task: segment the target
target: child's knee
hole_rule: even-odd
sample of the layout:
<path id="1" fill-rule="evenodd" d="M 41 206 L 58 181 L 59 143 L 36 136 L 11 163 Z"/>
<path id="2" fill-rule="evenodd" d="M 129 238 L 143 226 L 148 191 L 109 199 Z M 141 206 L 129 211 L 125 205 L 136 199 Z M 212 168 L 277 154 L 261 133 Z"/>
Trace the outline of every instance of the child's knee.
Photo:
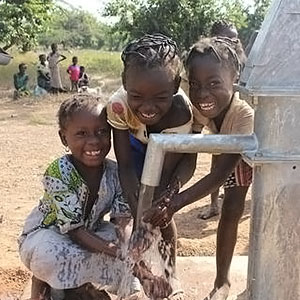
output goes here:
<path id="1" fill-rule="evenodd" d="M 242 216 L 244 210 L 245 198 L 243 195 L 235 195 L 237 196 L 231 195 L 230 199 L 226 193 L 225 191 L 225 196 L 222 208 L 222 215 L 221 217 L 226 220 L 234 222 L 238 222 Z"/>

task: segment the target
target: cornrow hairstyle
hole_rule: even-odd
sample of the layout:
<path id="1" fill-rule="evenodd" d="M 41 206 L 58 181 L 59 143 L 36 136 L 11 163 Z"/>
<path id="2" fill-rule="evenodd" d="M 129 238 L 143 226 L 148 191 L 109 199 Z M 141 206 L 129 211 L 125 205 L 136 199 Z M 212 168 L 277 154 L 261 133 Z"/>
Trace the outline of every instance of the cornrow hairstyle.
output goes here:
<path id="1" fill-rule="evenodd" d="M 62 102 L 59 109 L 57 114 L 59 127 L 61 129 L 65 129 L 67 124 L 72 118 L 75 114 L 79 112 L 86 111 L 99 116 L 103 113 L 106 113 L 106 111 L 103 104 L 103 100 L 101 98 L 92 96 L 87 94 L 79 94 Z"/>
<path id="2" fill-rule="evenodd" d="M 213 36 L 223 36 L 223 34 L 222 33 L 227 30 L 236 30 L 236 28 L 234 24 L 229 22 L 225 20 L 219 20 L 215 22 L 214 22 L 211 28 L 210 35 Z"/>
<path id="3" fill-rule="evenodd" d="M 198 56 L 203 56 L 210 55 L 214 57 L 220 63 L 232 70 L 233 76 L 239 77 L 242 67 L 246 59 L 242 45 L 239 39 L 232 39 L 224 37 L 213 37 L 209 38 L 205 38 L 201 39 L 196 43 L 192 46 L 187 56 L 185 63 L 185 69 L 188 74 L 189 67 L 193 59 Z"/>
<path id="4" fill-rule="evenodd" d="M 144 67 L 150 69 L 158 67 L 170 67 L 170 68 L 175 76 L 179 76 L 181 69 L 181 65 L 179 55 L 179 51 L 176 42 L 164 35 L 159 33 L 154 34 L 147 34 L 140 38 L 132 41 L 126 46 L 121 55 L 124 67 L 124 74 L 131 67 Z"/>

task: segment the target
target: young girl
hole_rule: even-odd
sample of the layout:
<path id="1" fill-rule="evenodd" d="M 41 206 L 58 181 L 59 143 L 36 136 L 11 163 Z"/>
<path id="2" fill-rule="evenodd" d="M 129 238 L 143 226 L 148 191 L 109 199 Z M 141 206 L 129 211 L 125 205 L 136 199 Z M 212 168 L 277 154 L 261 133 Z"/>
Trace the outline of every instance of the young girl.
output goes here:
<path id="1" fill-rule="evenodd" d="M 253 109 L 245 102 L 240 100 L 237 93 L 234 93 L 233 85 L 238 77 L 244 56 L 241 44 L 238 40 L 214 37 L 202 39 L 191 48 L 186 61 L 186 69 L 188 77 L 190 98 L 194 106 L 194 121 L 193 130 L 199 133 L 206 125 L 213 133 L 230 134 L 251 134 L 253 130 Z M 217 274 L 214 289 L 206 299 L 222 300 L 227 298 L 230 286 L 229 275 L 229 270 L 236 241 L 238 224 L 244 209 L 245 198 L 252 178 L 252 170 L 241 158 L 239 154 L 222 154 L 217 157 L 215 164 L 210 173 L 185 191 L 174 196 L 172 200 L 159 203 L 145 214 L 145 219 L 154 225 L 165 226 L 163 219 L 171 220 L 174 213 L 189 204 L 194 202 L 215 191 L 219 186 L 225 182 L 224 187 L 225 192 L 222 212 L 217 235 Z"/>
<path id="2" fill-rule="evenodd" d="M 51 88 L 54 93 L 56 93 L 64 91 L 61 81 L 60 72 L 58 64 L 62 61 L 66 59 L 66 57 L 58 52 L 58 49 L 57 44 L 53 43 L 51 47 L 52 52 L 48 55 L 47 59 L 49 63 L 50 74 L 51 80 Z"/>
<path id="3" fill-rule="evenodd" d="M 77 92 L 78 90 L 78 84 L 80 73 L 80 67 L 76 64 L 78 63 L 78 59 L 75 55 L 72 59 L 72 65 L 69 66 L 67 70 L 67 72 L 70 76 L 71 86 L 71 92 L 73 91 Z"/>
<path id="4" fill-rule="evenodd" d="M 70 153 L 57 159 L 50 164 L 43 177 L 44 195 L 41 199 L 39 205 L 35 207 L 26 220 L 22 235 L 19 240 L 20 248 L 20 255 L 23 262 L 33 273 L 33 282 L 31 299 L 47 299 L 45 294 L 49 294 L 47 287 L 51 287 L 52 294 L 62 296 L 54 299 L 63 299 L 64 290 L 80 287 L 89 282 L 96 283 L 103 287 L 109 285 L 112 291 L 116 291 L 121 280 L 123 263 L 117 257 L 119 247 L 115 228 L 113 224 L 103 220 L 104 215 L 109 213 L 116 222 L 126 220 L 130 217 L 130 211 L 128 205 L 123 201 L 121 188 L 119 184 L 116 163 L 106 158 L 111 146 L 110 137 L 110 127 L 106 120 L 106 112 L 97 98 L 81 95 L 65 101 L 61 104 L 58 115 L 60 129 L 59 134 L 63 145 L 69 149 Z"/>
<path id="5" fill-rule="evenodd" d="M 124 70 L 122 74 L 123 86 L 111 98 L 107 107 L 108 121 L 113 126 L 114 142 L 114 148 L 119 167 L 120 179 L 124 194 L 131 208 L 133 215 L 136 215 L 137 200 L 139 189 L 139 182 L 142 172 L 148 139 L 151 133 L 190 133 L 192 129 L 192 113 L 189 101 L 183 92 L 178 90 L 180 82 L 180 63 L 177 46 L 171 39 L 160 34 L 146 35 L 139 39 L 129 43 L 122 53 L 122 59 L 124 66 Z M 187 155 L 170 153 L 166 155 L 160 187 L 156 192 L 158 196 L 169 184 L 176 185 L 178 181 L 183 184 L 193 175 L 195 161 L 195 155 Z M 176 229 L 173 221 L 168 227 L 162 230 L 164 240 L 171 244 L 171 263 L 175 266 L 176 248 Z"/>
<path id="6" fill-rule="evenodd" d="M 236 28 L 235 25 L 227 21 L 223 20 L 220 20 L 215 22 L 212 26 L 211 31 L 210 33 L 212 37 L 225 37 L 233 39 L 237 39 L 238 37 L 238 33 Z M 205 220 L 217 215 L 219 215 L 219 206 L 218 202 L 224 198 L 223 194 L 219 196 L 219 189 L 216 190 L 216 191 L 211 194 L 211 204 L 209 208 L 198 215 L 198 217 Z M 216 156 L 212 156 L 211 168 L 214 168 L 214 166 L 216 162 Z"/>

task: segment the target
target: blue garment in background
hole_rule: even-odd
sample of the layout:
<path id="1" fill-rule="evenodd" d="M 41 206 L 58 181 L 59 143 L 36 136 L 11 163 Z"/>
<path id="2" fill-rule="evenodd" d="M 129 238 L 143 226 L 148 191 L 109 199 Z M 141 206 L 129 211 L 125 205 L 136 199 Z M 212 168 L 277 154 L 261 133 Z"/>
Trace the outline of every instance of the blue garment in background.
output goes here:
<path id="1" fill-rule="evenodd" d="M 146 153 L 147 145 L 142 143 L 142 142 L 137 139 L 131 134 L 129 134 L 131 149 L 132 149 L 133 159 L 137 175 L 139 179 L 141 179 L 143 168 L 145 157 Z"/>

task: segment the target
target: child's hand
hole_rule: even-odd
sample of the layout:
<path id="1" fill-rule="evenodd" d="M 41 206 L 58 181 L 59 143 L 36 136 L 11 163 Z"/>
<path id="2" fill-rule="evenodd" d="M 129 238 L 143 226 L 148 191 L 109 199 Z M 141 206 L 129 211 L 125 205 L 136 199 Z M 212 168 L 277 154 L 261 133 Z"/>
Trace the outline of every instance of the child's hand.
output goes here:
<path id="1" fill-rule="evenodd" d="M 172 200 L 168 197 L 169 198 L 165 197 L 159 201 L 155 201 L 155 206 L 154 206 L 150 209 L 144 213 L 143 220 L 145 222 L 151 223 L 154 226 L 158 226 L 162 228 L 163 228 L 167 227 L 170 223 L 176 210 L 172 204 Z"/>
<path id="2" fill-rule="evenodd" d="M 172 204 L 172 200 L 176 194 L 178 194 L 180 187 L 180 183 L 178 179 L 174 177 L 174 180 L 167 186 L 166 190 L 162 193 L 158 199 L 153 201 L 153 207 L 144 214 L 143 220 L 150 223 L 154 226 L 158 226 L 162 228 L 167 227 L 171 221 L 173 216 L 176 211 Z"/>
<path id="3" fill-rule="evenodd" d="M 105 252 L 110 256 L 114 257 L 115 258 L 120 258 L 121 256 L 121 250 L 117 245 L 112 242 L 111 242 L 107 245 L 106 249 L 107 248 Z"/>

